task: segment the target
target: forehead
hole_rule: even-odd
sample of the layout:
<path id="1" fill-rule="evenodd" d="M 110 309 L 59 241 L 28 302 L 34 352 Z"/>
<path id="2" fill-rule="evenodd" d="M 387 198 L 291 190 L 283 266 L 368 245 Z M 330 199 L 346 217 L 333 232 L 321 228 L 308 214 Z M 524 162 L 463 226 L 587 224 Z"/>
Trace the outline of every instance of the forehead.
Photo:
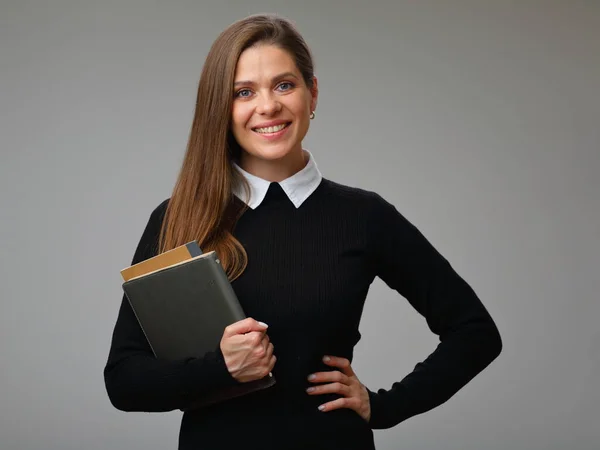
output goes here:
<path id="1" fill-rule="evenodd" d="M 268 80 L 284 72 L 291 72 L 300 76 L 299 72 L 293 59 L 288 52 L 276 46 L 270 45 L 258 45 L 247 49 L 241 54 L 236 67 L 235 80 L 251 80 L 255 81 Z"/>

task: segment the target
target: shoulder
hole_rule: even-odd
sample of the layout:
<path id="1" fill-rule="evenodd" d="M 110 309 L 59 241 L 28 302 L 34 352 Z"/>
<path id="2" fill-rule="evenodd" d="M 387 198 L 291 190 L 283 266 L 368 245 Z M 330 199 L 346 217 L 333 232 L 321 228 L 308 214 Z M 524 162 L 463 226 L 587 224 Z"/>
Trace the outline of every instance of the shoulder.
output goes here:
<path id="1" fill-rule="evenodd" d="M 150 222 L 154 224 L 158 224 L 158 225 L 162 224 L 170 199 L 168 198 L 164 200 L 153 209 L 150 215 Z"/>
<path id="2" fill-rule="evenodd" d="M 322 180 L 324 196 L 337 202 L 346 202 L 350 204 L 355 208 L 363 208 L 371 212 L 384 212 L 385 209 L 393 208 L 393 206 L 375 191 L 365 189 L 346 185 L 324 178 Z"/>
<path id="3" fill-rule="evenodd" d="M 328 196 L 334 196 L 341 200 L 346 199 L 354 201 L 371 202 L 379 195 L 375 192 L 360 188 L 342 184 L 329 179 L 323 178 L 321 182 L 324 193 Z"/>
<path id="4" fill-rule="evenodd" d="M 136 249 L 131 263 L 135 264 L 152 257 L 158 253 L 159 243 L 159 237 L 162 224 L 168 204 L 168 199 L 163 201 L 157 206 L 152 211 L 141 236 Z"/>
<path id="5" fill-rule="evenodd" d="M 375 237 L 387 234 L 391 230 L 400 233 L 412 234 L 416 231 L 415 227 L 399 210 L 394 204 L 375 191 L 345 185 L 323 178 L 323 192 L 327 207 L 333 210 L 340 211 L 350 217 L 366 224 L 368 231 Z"/>
<path id="6" fill-rule="evenodd" d="M 153 209 L 148 220 L 142 237 L 142 241 L 147 244 L 153 247 L 157 247 L 160 233 L 166 212 L 169 201 L 169 199 L 166 199 Z"/>

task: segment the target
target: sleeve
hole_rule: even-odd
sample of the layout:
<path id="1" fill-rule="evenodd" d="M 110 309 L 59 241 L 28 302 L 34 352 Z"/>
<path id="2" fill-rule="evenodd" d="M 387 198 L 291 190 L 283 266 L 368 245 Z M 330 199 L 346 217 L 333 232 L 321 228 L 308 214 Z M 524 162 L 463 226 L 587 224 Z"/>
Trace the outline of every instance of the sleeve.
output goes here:
<path id="1" fill-rule="evenodd" d="M 222 353 L 219 348 L 199 358 L 189 358 L 178 361 L 170 361 L 158 360 L 153 353 L 127 299 L 123 296 L 114 329 L 107 363 L 104 369 L 105 386 L 112 405 L 122 411 L 164 412 L 187 407 L 202 398 L 203 394 L 214 389 L 239 384 L 228 372 Z M 132 265 L 156 255 L 160 228 L 167 202 L 163 202 L 151 215 L 133 257 Z"/>
<path id="2" fill-rule="evenodd" d="M 394 383 L 389 390 L 381 389 L 375 392 L 368 389 L 371 406 L 370 426 L 374 429 L 390 428 L 411 417 L 433 409 L 449 399 L 494 360 L 501 353 L 502 343 L 498 329 L 488 312 L 473 290 L 455 271 L 448 262 L 411 223 L 398 212 L 394 206 L 378 196 L 376 211 L 373 216 L 371 255 L 375 274 L 391 288 L 400 293 L 425 319 L 431 331 L 439 336 L 440 342 L 434 351 L 423 361 L 416 364 L 414 370 L 400 381 Z"/>

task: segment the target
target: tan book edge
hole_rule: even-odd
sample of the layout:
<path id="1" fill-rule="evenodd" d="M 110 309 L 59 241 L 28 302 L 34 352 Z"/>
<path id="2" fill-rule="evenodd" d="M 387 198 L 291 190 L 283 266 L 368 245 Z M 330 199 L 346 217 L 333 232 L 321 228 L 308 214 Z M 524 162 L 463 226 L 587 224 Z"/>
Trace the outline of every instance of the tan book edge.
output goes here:
<path id="1" fill-rule="evenodd" d="M 121 274 L 124 281 L 128 281 L 132 279 L 177 263 L 183 262 L 192 258 L 192 257 L 186 245 L 182 245 L 173 249 L 121 270 Z"/>
<path id="2" fill-rule="evenodd" d="M 194 257 L 193 257 L 168 265 L 161 267 L 156 268 L 156 269 L 139 275 L 131 278 L 127 281 L 129 281 L 146 276 L 150 275 L 157 272 L 170 268 L 195 260 L 210 256 L 212 254 L 216 252 L 210 251 Z"/>

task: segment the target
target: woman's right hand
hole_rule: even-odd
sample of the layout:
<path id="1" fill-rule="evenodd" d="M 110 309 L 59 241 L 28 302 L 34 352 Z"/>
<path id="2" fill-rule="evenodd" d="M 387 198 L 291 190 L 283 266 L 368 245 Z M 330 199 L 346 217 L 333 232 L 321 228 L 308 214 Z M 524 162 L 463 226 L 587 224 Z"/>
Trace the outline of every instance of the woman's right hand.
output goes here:
<path id="1" fill-rule="evenodd" d="M 276 362 L 276 358 L 273 353 L 274 348 L 266 333 L 268 326 L 251 318 L 245 318 L 226 327 L 220 343 L 220 347 L 227 367 L 233 378 L 240 382 L 249 382 L 266 377 L 272 370 Z"/>

